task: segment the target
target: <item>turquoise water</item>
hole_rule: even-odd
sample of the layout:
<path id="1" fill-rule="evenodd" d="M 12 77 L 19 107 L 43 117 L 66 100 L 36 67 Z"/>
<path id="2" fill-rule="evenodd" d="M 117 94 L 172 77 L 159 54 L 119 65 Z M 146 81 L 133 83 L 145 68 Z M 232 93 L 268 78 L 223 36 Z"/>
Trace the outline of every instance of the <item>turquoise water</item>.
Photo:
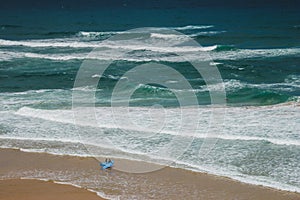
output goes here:
<path id="1" fill-rule="evenodd" d="M 299 127 L 300 65 L 300 13 L 297 7 L 248 8 L 184 7 L 176 6 L 171 8 L 156 7 L 104 8 L 86 10 L 66 8 L 60 10 L 52 8 L 47 11 L 38 9 L 8 10 L 0 12 L 0 147 L 20 148 L 27 151 L 88 156 L 94 152 L 88 152 L 81 144 L 88 144 L 98 148 L 102 155 L 129 159 L 150 160 L 156 162 L 172 161 L 171 166 L 228 176 L 246 182 L 300 192 L 300 146 Z M 101 78 L 97 90 L 87 87 L 73 88 L 77 72 L 88 54 L 103 41 L 126 30 L 141 27 L 153 27 L 154 32 L 158 30 L 170 29 L 187 35 L 203 46 L 200 50 L 206 53 L 212 58 L 202 57 L 187 48 L 181 50 L 195 61 L 206 60 L 218 68 L 222 77 L 226 92 L 226 115 L 222 126 L 211 127 L 211 137 L 219 140 L 209 154 L 205 156 L 198 153 L 205 139 L 210 117 L 210 94 L 204 80 L 187 61 L 175 56 L 166 49 L 152 49 L 140 44 L 129 48 L 130 53 L 119 55 L 119 50 L 125 47 L 116 42 L 108 46 L 102 47 L 101 56 L 96 58 L 98 63 L 112 61 L 109 69 L 101 76 L 94 74 L 94 78 Z M 131 98 L 130 103 L 135 122 L 140 125 L 147 125 L 147 128 L 137 129 L 125 125 L 121 127 L 128 135 L 118 129 L 114 128 L 110 111 L 112 90 L 128 70 L 140 65 L 150 63 L 161 64 L 169 66 L 179 71 L 190 84 L 198 100 L 200 117 L 199 127 L 194 135 L 190 135 L 190 129 L 198 120 L 199 116 L 194 115 L 195 107 L 184 108 L 189 117 L 179 137 L 176 131 L 179 126 L 179 103 L 174 93 L 161 85 L 139 84 Z M 76 90 L 84 94 L 94 90 L 96 94 L 96 113 L 101 122 L 101 127 L 77 123 L 81 128 L 81 133 L 76 129 L 71 111 L 72 105 L 72 93 Z M 163 154 L 158 158 L 156 154 L 151 152 L 177 137 L 183 141 L 192 140 L 186 151 L 176 159 Z M 148 112 L 157 117 L 163 112 L 170 118 L 166 123 L 167 130 L 157 131 L 148 116 Z M 177 35 L 167 35 L 151 34 L 150 41 L 173 42 L 182 39 Z M 112 148 L 98 138 L 106 138 L 117 145 Z M 144 134 L 153 133 L 150 137 L 134 137 L 133 133 Z M 126 119 L 120 109 L 117 117 Z M 213 89 L 218 90 L 219 85 L 212 85 Z M 158 104 L 165 108 L 152 108 Z"/>

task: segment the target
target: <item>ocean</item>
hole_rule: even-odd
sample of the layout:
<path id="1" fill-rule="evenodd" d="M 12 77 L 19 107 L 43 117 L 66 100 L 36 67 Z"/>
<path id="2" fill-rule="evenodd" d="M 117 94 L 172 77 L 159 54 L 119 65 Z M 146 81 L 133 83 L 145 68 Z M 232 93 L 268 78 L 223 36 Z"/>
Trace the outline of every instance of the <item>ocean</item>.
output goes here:
<path id="1" fill-rule="evenodd" d="M 98 6 L 91 8 L 63 4 L 48 8 L 48 4 L 31 9 L 23 5 L 13 9 L 11 5 L 0 13 L 0 148 L 15 148 L 30 152 L 46 152 L 52 154 L 82 156 L 99 156 L 147 161 L 195 171 L 205 172 L 228 177 L 247 183 L 262 185 L 284 190 L 300 192 L 300 106 L 300 17 L 299 6 L 271 6 L 265 5 L 229 6 L 173 4 L 133 6 L 129 2 L 118 5 Z M 148 84 L 141 81 L 148 77 L 143 77 L 137 85 L 122 85 L 118 94 L 130 94 L 129 99 L 118 98 L 112 103 L 113 93 L 118 85 L 129 76 L 126 72 L 140 66 L 153 67 L 151 73 L 145 76 L 155 76 L 169 84 Z M 90 78 L 101 83 L 95 86 L 74 84 L 78 78 L 78 71 L 88 59 L 103 66 L 109 62 L 109 69 L 102 73 L 91 74 Z M 218 69 L 223 82 L 207 85 L 206 79 L 195 70 L 191 64 L 198 61 L 206 62 L 208 66 Z M 147 38 L 132 38 L 130 44 L 111 39 L 128 30 L 149 27 Z M 165 86 L 179 86 L 183 84 L 170 73 L 165 74 L 159 69 L 153 73 L 154 66 L 168 66 L 181 74 L 184 83 L 189 83 L 189 88 L 170 89 Z M 211 91 L 225 91 L 224 104 L 214 106 Z M 182 41 L 188 37 L 201 45 L 195 47 L 188 44 L 179 48 L 167 46 Z M 74 102 L 79 103 L 75 109 L 82 109 L 88 117 L 97 118 L 97 124 L 89 118 L 74 117 Z M 179 97 L 186 101 L 185 91 L 192 93 L 196 98 L 182 104 Z M 209 140 L 211 145 L 208 152 L 204 152 L 202 147 Z M 90 94 L 95 94 L 92 109 L 90 99 L 86 99 Z M 211 114 L 223 113 L 221 121 Z M 187 56 L 189 61 L 175 54 L 179 53 Z M 96 49 L 98 54 L 91 54 Z M 130 116 L 126 115 L 126 109 Z"/>

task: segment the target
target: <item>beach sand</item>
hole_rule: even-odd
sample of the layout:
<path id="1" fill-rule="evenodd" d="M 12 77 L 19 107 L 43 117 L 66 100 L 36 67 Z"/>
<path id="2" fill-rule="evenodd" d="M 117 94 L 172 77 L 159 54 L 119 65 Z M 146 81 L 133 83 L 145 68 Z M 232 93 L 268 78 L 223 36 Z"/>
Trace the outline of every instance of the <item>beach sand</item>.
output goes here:
<path id="1" fill-rule="evenodd" d="M 101 198 L 95 193 L 90 192 L 85 189 L 83 189 L 68 185 L 56 184 L 51 181 L 29 180 L 11 179 L 13 180 L 0 180 L 0 200 L 21 200 L 19 199 L 26 200 L 80 200 L 84 199 L 91 200 L 101 200 Z"/>
<path id="2" fill-rule="evenodd" d="M 70 174 L 81 174 L 82 180 L 87 179 L 93 183 L 92 177 L 97 177 L 93 182 L 100 182 L 96 189 L 87 187 L 87 183 L 82 181 L 78 184 L 84 188 L 97 190 L 108 195 L 114 195 L 126 199 L 132 199 L 136 193 L 136 199 L 200 199 L 227 200 L 237 199 L 242 200 L 247 199 L 256 200 L 300 200 L 300 194 L 291 192 L 277 190 L 270 188 L 242 183 L 228 178 L 180 169 L 167 167 L 160 170 L 149 173 L 139 174 L 132 174 L 118 171 L 113 169 L 108 173 L 100 170 L 98 161 L 93 158 L 86 158 L 71 156 L 60 156 L 43 153 L 30 153 L 9 149 L 0 149 L 0 178 L 6 179 L 1 181 L 1 186 L 0 199 L 7 199 L 3 195 L 15 194 L 9 199 L 24 199 L 28 196 L 39 194 L 50 198 L 55 196 L 55 199 L 67 199 L 77 195 L 86 195 L 83 199 L 96 199 L 95 194 L 86 190 L 77 188 L 70 186 L 57 185 L 52 182 L 45 182 L 29 180 L 15 180 L 18 178 L 28 178 L 28 176 L 40 178 L 42 176 L 33 174 L 41 174 L 45 172 L 49 173 L 56 174 L 56 178 L 47 177 L 54 181 L 62 181 L 58 178 L 67 171 Z M 103 184 L 102 179 L 108 184 Z M 122 161 L 116 160 L 116 164 Z M 76 180 L 81 180 L 80 176 Z M 121 184 L 122 182 L 127 184 Z"/>

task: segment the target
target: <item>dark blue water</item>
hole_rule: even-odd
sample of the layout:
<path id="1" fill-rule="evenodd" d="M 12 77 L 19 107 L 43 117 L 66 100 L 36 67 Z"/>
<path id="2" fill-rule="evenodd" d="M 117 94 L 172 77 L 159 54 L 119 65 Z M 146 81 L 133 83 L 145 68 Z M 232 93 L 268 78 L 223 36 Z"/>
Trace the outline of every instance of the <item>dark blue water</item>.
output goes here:
<path id="1" fill-rule="evenodd" d="M 92 38 L 86 38 L 79 36 L 80 31 L 91 32 L 104 32 L 121 31 L 141 27 L 181 27 L 192 25 L 213 26 L 207 29 L 192 29 L 180 30 L 185 34 L 190 35 L 203 46 L 219 45 L 217 49 L 211 51 L 211 55 L 217 63 L 221 63 L 218 67 L 225 81 L 233 80 L 241 82 L 242 87 L 232 91 L 227 91 L 229 103 L 251 104 L 274 104 L 289 101 L 300 94 L 296 84 L 299 79 L 299 47 L 300 43 L 299 32 L 299 11 L 295 8 L 264 7 L 255 9 L 249 8 L 223 8 L 217 7 L 199 8 L 150 8 L 118 7 L 114 9 L 104 8 L 84 10 L 67 8 L 51 9 L 45 14 L 46 8 L 40 9 L 29 9 L 13 11 L 9 10 L 1 12 L 0 25 L 1 25 L 0 36 L 2 40 L 1 51 L 1 91 L 6 92 L 53 88 L 72 88 L 75 75 L 80 65 L 82 60 L 71 59 L 66 61 L 51 61 L 42 55 L 35 59 L 24 55 L 17 58 L 6 55 L 20 51 L 38 54 L 52 54 L 55 58 L 55 52 L 64 54 L 89 52 L 92 48 L 83 48 L 53 47 L 49 44 L 47 48 L 41 47 L 22 46 L 22 42 L 16 45 L 2 43 L 9 40 L 17 41 L 45 39 L 49 40 L 62 39 L 67 40 L 71 38 L 77 41 L 102 40 L 107 38 L 111 35 Z M 266 87 L 253 86 L 267 83 Z M 45 81 L 41 84 L 37 84 L 41 78 Z"/>

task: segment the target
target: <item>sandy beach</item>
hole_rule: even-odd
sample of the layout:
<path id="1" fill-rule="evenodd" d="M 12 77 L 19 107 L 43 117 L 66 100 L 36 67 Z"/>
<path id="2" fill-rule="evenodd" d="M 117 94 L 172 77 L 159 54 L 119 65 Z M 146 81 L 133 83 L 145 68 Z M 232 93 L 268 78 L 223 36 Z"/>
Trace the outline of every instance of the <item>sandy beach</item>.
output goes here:
<path id="1" fill-rule="evenodd" d="M 179 169 L 167 167 L 154 172 L 142 174 L 130 174 L 117 171 L 113 169 L 109 172 L 101 171 L 97 160 L 93 158 L 87 158 L 67 156 L 60 156 L 43 153 L 29 153 L 11 149 L 0 149 L 0 176 L 2 180 L 0 182 L 1 191 L 0 199 L 41 199 L 78 199 L 102 199 L 94 193 L 86 190 L 89 189 L 105 194 L 107 198 L 118 197 L 121 199 L 129 199 L 133 198 L 134 193 L 138 194 L 137 199 L 142 196 L 146 199 L 212 199 L 216 200 L 233 199 L 248 199 L 263 200 L 267 199 L 278 200 L 296 200 L 300 199 L 300 194 L 291 192 L 282 191 L 264 187 L 241 183 L 228 178 L 211 175 Z M 80 174 L 84 173 L 76 184 L 87 189 L 82 189 L 68 185 L 56 184 L 52 181 L 67 182 L 72 182 L 72 180 L 61 180 L 65 173 L 72 174 Z M 87 183 L 82 180 L 88 178 L 92 183 L 93 179 L 88 177 L 96 177 L 98 173 L 102 176 L 93 182 L 104 180 L 105 178 L 107 185 L 101 183 L 98 187 L 90 188 Z M 130 184 L 120 186 L 120 180 L 122 177 L 127 179 L 128 183 L 136 181 L 138 185 Z M 21 178 L 44 179 L 50 179 L 50 181 L 26 180 L 21 180 Z M 54 173 L 57 178 L 52 178 Z M 116 164 L 121 161 L 116 160 Z M 166 192 L 166 188 L 170 188 Z"/>
<path id="2" fill-rule="evenodd" d="M 66 185 L 56 184 L 51 181 L 27 180 L 14 179 L 10 180 L 1 180 L 0 183 L 1 190 L 0 193 L 0 200 L 13 200 L 17 199 L 30 200 L 37 200 L 41 199 L 46 200 L 79 200 L 83 199 L 94 200 L 101 200 L 101 198 L 94 193 L 90 192 L 85 189 L 77 188 L 73 186 Z"/>

